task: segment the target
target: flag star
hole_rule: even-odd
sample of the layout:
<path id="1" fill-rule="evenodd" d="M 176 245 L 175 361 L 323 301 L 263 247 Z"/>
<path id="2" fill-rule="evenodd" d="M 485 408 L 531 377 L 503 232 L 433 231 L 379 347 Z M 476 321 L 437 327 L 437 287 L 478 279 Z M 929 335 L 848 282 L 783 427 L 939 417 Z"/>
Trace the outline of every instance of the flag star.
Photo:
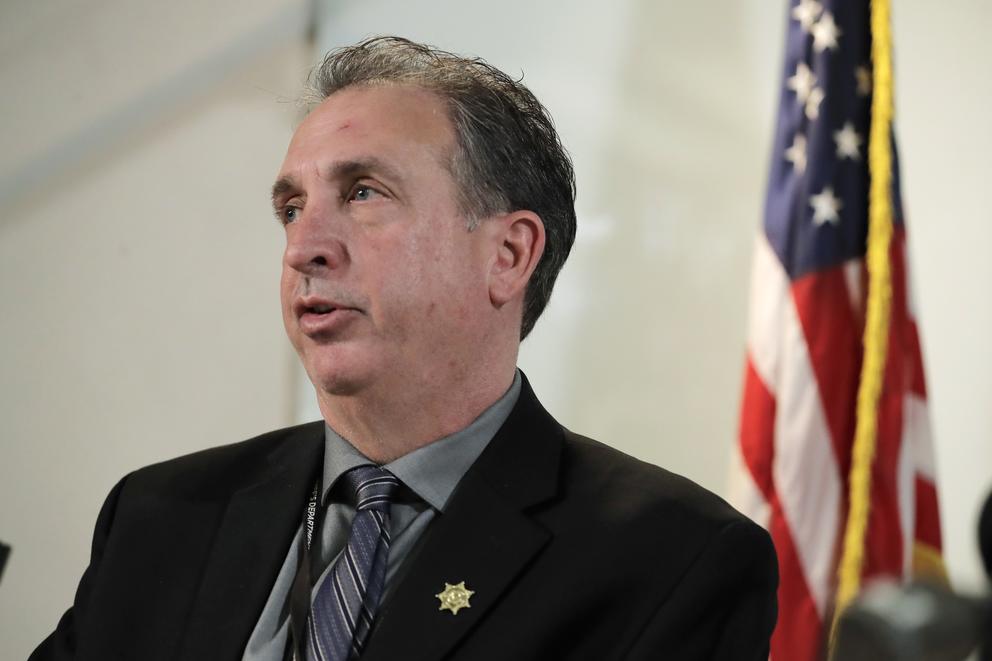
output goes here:
<path id="1" fill-rule="evenodd" d="M 806 137 L 801 134 L 796 134 L 793 143 L 784 153 L 784 157 L 793 164 L 795 170 L 800 174 L 804 173 L 807 162 Z"/>
<path id="2" fill-rule="evenodd" d="M 857 94 L 860 96 L 869 96 L 872 90 L 872 76 L 871 71 L 868 66 L 861 65 L 856 68 L 854 73 L 857 81 Z"/>
<path id="3" fill-rule="evenodd" d="M 810 92 L 805 105 L 805 115 L 811 120 L 816 120 L 818 117 L 820 104 L 823 100 L 825 95 L 822 89 L 818 87 L 814 87 Z"/>
<path id="4" fill-rule="evenodd" d="M 835 131 L 833 135 L 836 145 L 836 155 L 840 158 L 849 158 L 853 160 L 860 160 L 860 153 L 859 149 L 863 139 L 855 130 L 851 122 L 846 122 L 840 131 Z"/>
<path id="5" fill-rule="evenodd" d="M 838 38 L 842 33 L 834 21 L 832 13 L 825 10 L 819 20 L 812 26 L 811 31 L 814 49 L 819 53 L 826 49 L 836 49 L 838 46 Z"/>
<path id="6" fill-rule="evenodd" d="M 833 193 L 832 187 L 825 187 L 821 193 L 810 196 L 810 205 L 813 209 L 813 221 L 818 227 L 828 222 L 832 224 L 839 224 L 839 211 L 842 207 L 842 203 Z"/>
<path id="7" fill-rule="evenodd" d="M 786 83 L 787 87 L 795 92 L 797 97 L 801 102 L 805 103 L 809 97 L 811 91 L 814 87 L 816 83 L 816 76 L 805 62 L 798 62 L 794 76 L 787 79 Z"/>
<path id="8" fill-rule="evenodd" d="M 822 5 L 816 0 L 800 0 L 797 6 L 792 10 L 791 14 L 799 23 L 805 32 L 809 32 L 816 19 L 819 15 L 822 9 Z"/>

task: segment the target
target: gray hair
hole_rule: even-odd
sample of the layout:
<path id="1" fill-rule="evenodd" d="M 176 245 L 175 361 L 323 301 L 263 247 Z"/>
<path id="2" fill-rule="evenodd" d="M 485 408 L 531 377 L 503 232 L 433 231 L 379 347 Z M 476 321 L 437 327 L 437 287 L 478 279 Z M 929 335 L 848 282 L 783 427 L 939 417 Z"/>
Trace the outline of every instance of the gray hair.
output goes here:
<path id="1" fill-rule="evenodd" d="M 574 170 L 569 156 L 563 146 L 546 109 L 525 86 L 479 58 L 467 58 L 398 37 L 385 36 L 368 39 L 356 45 L 332 50 L 310 76 L 311 101 L 320 101 L 345 88 L 358 85 L 411 84 L 432 91 L 446 102 L 458 145 L 449 167 L 459 190 L 459 206 L 472 232 L 483 218 L 517 210 L 534 211 L 544 223 L 546 238 L 545 248 L 526 289 L 520 337 L 526 338 L 549 301 L 555 280 L 570 251 L 576 234 Z"/>

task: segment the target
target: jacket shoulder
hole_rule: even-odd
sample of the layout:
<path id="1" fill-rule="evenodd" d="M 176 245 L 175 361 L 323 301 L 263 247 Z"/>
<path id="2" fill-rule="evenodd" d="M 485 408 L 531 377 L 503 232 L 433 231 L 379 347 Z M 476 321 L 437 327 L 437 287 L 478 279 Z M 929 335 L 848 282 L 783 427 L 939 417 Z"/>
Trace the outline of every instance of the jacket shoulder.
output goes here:
<path id="1" fill-rule="evenodd" d="M 225 491 L 254 483 L 298 460 L 300 455 L 315 452 L 323 440 L 323 421 L 316 421 L 268 432 L 243 441 L 206 449 L 146 466 L 135 471 L 126 478 L 127 485 L 133 488 L 139 486 L 144 490 L 182 494 L 208 495 L 213 491 Z"/>
<path id="2" fill-rule="evenodd" d="M 720 497 L 689 479 L 657 466 L 637 459 L 598 441 L 565 430 L 562 463 L 562 491 L 571 500 L 581 504 L 589 523 L 609 528 L 638 530 L 643 539 L 655 538 L 660 542 L 676 532 L 685 541 L 697 540 L 704 543 L 728 526 L 734 525 L 749 529 L 749 536 L 767 536 L 763 530 Z"/>

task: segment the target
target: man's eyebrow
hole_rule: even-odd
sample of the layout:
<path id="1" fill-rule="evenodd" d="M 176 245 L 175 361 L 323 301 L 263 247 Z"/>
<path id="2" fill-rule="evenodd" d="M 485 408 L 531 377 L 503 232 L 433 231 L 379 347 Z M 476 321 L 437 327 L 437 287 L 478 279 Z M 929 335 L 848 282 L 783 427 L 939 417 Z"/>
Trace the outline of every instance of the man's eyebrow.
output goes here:
<path id="1" fill-rule="evenodd" d="M 286 176 L 284 177 L 280 177 L 274 184 L 271 191 L 271 197 L 274 208 L 277 205 L 277 199 L 281 196 L 288 192 L 299 189 L 295 182 L 291 177 Z"/>
<path id="2" fill-rule="evenodd" d="M 323 170 L 322 178 L 327 181 L 332 181 L 353 178 L 359 176 L 373 174 L 380 174 L 389 180 L 401 183 L 403 178 L 393 167 L 377 157 L 371 156 L 333 162 Z M 271 195 L 273 206 L 277 205 L 278 198 L 289 192 L 298 191 L 300 187 L 292 176 L 283 176 L 276 181 L 272 188 Z"/>
<path id="3" fill-rule="evenodd" d="M 350 178 L 361 175 L 378 173 L 389 179 L 398 180 L 402 178 L 398 172 L 385 162 L 375 156 L 367 156 L 333 162 L 325 169 L 324 178 L 329 181 Z"/>

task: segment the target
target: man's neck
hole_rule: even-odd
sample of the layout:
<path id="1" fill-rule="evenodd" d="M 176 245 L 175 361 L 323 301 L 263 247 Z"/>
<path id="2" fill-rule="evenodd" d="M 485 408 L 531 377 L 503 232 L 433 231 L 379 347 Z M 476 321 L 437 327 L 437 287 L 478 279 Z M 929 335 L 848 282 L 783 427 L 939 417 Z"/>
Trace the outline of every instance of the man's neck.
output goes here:
<path id="1" fill-rule="evenodd" d="M 515 368 L 512 364 L 508 369 L 490 372 L 469 380 L 458 380 L 437 384 L 416 384 L 386 393 L 367 391 L 353 395 L 341 396 L 318 391 L 318 404 L 326 422 L 365 456 L 380 464 L 386 463 L 467 427 L 509 389 L 514 377 Z"/>

